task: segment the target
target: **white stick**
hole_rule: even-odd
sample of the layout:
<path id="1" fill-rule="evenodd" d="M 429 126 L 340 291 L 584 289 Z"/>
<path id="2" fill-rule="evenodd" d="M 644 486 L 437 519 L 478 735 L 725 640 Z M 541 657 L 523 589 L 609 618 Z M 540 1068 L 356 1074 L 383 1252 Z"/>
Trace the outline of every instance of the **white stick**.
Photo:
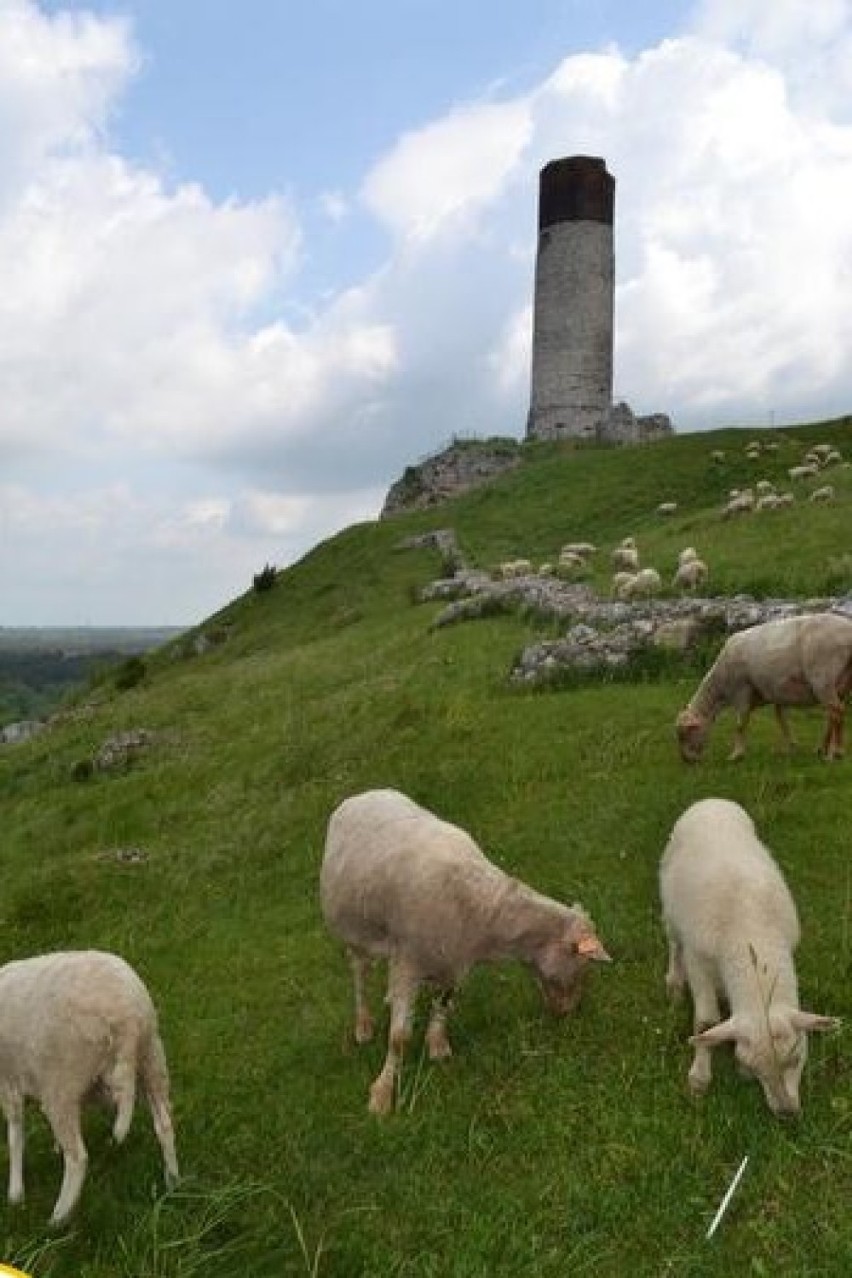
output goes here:
<path id="1" fill-rule="evenodd" d="M 737 1170 L 730 1185 L 721 1202 L 714 1218 L 705 1236 L 707 1241 L 713 1236 L 735 1192 L 749 1161 L 749 1156 L 746 1154 Z"/>

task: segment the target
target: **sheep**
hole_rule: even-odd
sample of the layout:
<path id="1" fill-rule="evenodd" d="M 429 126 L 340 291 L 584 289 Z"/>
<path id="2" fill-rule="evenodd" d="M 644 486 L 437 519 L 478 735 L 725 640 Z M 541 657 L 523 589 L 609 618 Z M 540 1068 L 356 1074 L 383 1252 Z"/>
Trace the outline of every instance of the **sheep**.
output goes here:
<path id="1" fill-rule="evenodd" d="M 771 620 L 730 636 L 687 706 L 677 715 L 676 730 L 681 757 L 690 763 L 699 761 L 712 725 L 719 712 L 729 704 L 737 714 L 733 749 L 729 757 L 733 762 L 744 757 L 746 732 L 752 710 L 771 703 L 788 752 L 794 746 L 783 708 L 821 704 L 827 712 L 826 728 L 819 752 L 826 760 L 843 756 L 843 734 L 845 699 L 852 688 L 852 619 L 831 612 Z"/>
<path id="2" fill-rule="evenodd" d="M 49 953 L 10 962 L 0 967 L 0 1099 L 7 1122 L 9 1153 L 8 1199 L 13 1205 L 23 1200 L 24 1101 L 28 1095 L 40 1103 L 65 1161 L 60 1192 L 51 1215 L 51 1224 L 62 1224 L 77 1204 L 85 1177 L 88 1157 L 80 1126 L 80 1105 L 86 1097 L 101 1095 L 116 1107 L 113 1135 L 119 1144 L 127 1135 L 133 1115 L 137 1077 L 141 1078 L 164 1160 L 166 1185 L 174 1185 L 179 1177 L 169 1099 L 168 1071 L 154 1006 L 144 983 L 130 966 L 115 954 L 93 950 Z"/>
<path id="3" fill-rule="evenodd" d="M 722 450 L 713 450 L 711 453 L 711 460 L 717 464 L 724 462 L 725 458 L 725 452 Z"/>
<path id="4" fill-rule="evenodd" d="M 835 448 L 831 448 L 824 456 L 823 461 L 823 466 L 837 465 L 843 462 L 843 457 L 839 450 Z"/>
<path id="5" fill-rule="evenodd" d="M 813 490 L 809 496 L 809 501 L 813 503 L 832 502 L 835 497 L 835 490 L 833 485 L 828 484 Z"/>
<path id="6" fill-rule="evenodd" d="M 575 542 L 564 545 L 560 553 L 567 553 L 577 555 L 586 560 L 591 559 L 595 554 L 597 549 L 594 544 L 587 542 Z"/>
<path id="7" fill-rule="evenodd" d="M 767 493 L 756 500 L 755 507 L 755 511 L 759 512 L 778 509 L 781 504 L 779 495 L 775 493 Z"/>
<path id="8" fill-rule="evenodd" d="M 670 516 L 676 514 L 678 507 L 678 503 L 673 501 L 667 501 L 659 504 L 656 509 L 656 513 L 661 516 Z"/>
<path id="9" fill-rule="evenodd" d="M 753 510 L 755 505 L 755 499 L 751 489 L 747 489 L 737 492 L 736 496 L 731 496 L 722 512 L 722 518 L 726 519 L 735 516 L 747 513 Z"/>
<path id="10" fill-rule="evenodd" d="M 395 789 L 380 789 L 357 794 L 344 800 L 331 815 L 320 876 L 321 907 L 327 926 L 347 947 L 354 979 L 356 1043 L 370 1041 L 375 1028 L 364 990 L 370 960 L 388 960 L 389 1043 L 385 1061 L 369 1092 L 369 1110 L 384 1115 L 393 1108 L 396 1082 L 410 1034 L 417 991 L 423 983 L 438 988 L 425 1033 L 430 1060 L 451 1056 L 446 1023 L 454 990 L 475 964 L 516 957 L 535 972 L 545 1000 L 554 1013 L 566 1016 L 579 1002 L 588 961 L 610 961 L 592 923 L 580 905 L 567 906 L 537 892 L 492 864 L 465 831 L 444 821 Z"/>
<path id="11" fill-rule="evenodd" d="M 838 1020 L 800 1009 L 793 955 L 800 936 L 795 902 L 774 858 L 758 837 L 750 816 L 740 805 L 722 798 L 706 798 L 691 805 L 675 823 L 661 860 L 659 882 L 664 925 L 670 949 L 666 983 L 670 996 L 678 999 L 688 983 L 693 1001 L 694 1033 L 688 1042 L 696 1049 L 687 1079 L 693 1095 L 702 1095 L 711 1084 L 711 1048 L 732 1041 L 740 1069 L 759 1080 L 770 1110 L 779 1117 L 800 1113 L 800 1081 L 807 1054 L 807 1032 L 834 1029 Z M 728 1004 L 728 1018 L 721 1020 L 720 997 Z"/>
<path id="12" fill-rule="evenodd" d="M 819 470 L 819 466 L 814 462 L 808 462 L 788 468 L 788 476 L 792 481 L 809 478 L 817 474 Z"/>
<path id="13" fill-rule="evenodd" d="M 499 565 L 499 575 L 504 579 L 517 578 L 523 576 L 533 574 L 533 566 L 530 560 L 526 559 L 516 559 L 518 560 L 506 561 Z"/>
<path id="14" fill-rule="evenodd" d="M 699 557 L 695 547 L 689 546 L 680 550 L 678 557 L 678 566 L 681 566 L 686 563 L 696 559 Z"/>
<path id="15" fill-rule="evenodd" d="M 639 571 L 623 584 L 619 592 L 619 597 L 623 600 L 631 600 L 639 598 L 644 598 L 648 599 L 660 592 L 662 585 L 660 575 L 656 569 L 648 567 Z"/>
<path id="16" fill-rule="evenodd" d="M 640 567 L 639 553 L 637 547 L 622 544 L 611 552 L 611 563 L 614 570 L 621 571 L 638 572 Z"/>
<path id="17" fill-rule="evenodd" d="M 696 557 L 679 564 L 672 583 L 675 588 L 695 590 L 706 581 L 709 574 L 708 564 Z"/>
<path id="18" fill-rule="evenodd" d="M 777 499 L 775 505 L 775 509 L 785 508 L 794 505 L 795 501 L 794 494 L 790 491 L 777 494 Z"/>
<path id="19" fill-rule="evenodd" d="M 770 480 L 762 479 L 755 482 L 755 491 L 760 496 L 770 495 L 775 493 L 775 486 Z"/>
<path id="20" fill-rule="evenodd" d="M 622 592 L 629 582 L 632 582 L 636 574 L 628 571 L 621 571 L 613 574 L 611 585 L 611 593 L 613 598 L 623 599 Z"/>

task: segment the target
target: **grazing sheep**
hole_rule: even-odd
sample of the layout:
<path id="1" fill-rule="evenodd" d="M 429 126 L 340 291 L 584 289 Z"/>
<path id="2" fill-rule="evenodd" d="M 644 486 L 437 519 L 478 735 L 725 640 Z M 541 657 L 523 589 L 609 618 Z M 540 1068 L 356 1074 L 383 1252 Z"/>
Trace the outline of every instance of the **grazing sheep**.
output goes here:
<path id="1" fill-rule="evenodd" d="M 587 542 L 576 542 L 569 543 L 562 547 L 561 553 L 567 553 L 577 555 L 586 560 L 591 559 L 595 554 L 597 549 L 594 544 Z"/>
<path id="2" fill-rule="evenodd" d="M 711 454 L 711 460 L 715 463 L 722 463 L 725 459 L 725 452 L 722 450 L 714 450 Z"/>
<path id="3" fill-rule="evenodd" d="M 673 501 L 665 501 L 667 502 L 660 503 L 656 509 L 656 513 L 661 516 L 670 516 L 676 514 L 678 507 L 678 503 Z"/>
<path id="4" fill-rule="evenodd" d="M 837 1020 L 800 1009 L 793 953 L 800 939 L 796 906 L 776 862 L 758 837 L 751 819 L 742 806 L 724 799 L 708 798 L 692 804 L 676 822 L 660 863 L 660 889 L 664 924 L 670 946 L 666 984 L 671 996 L 677 998 L 688 983 L 694 1004 L 694 1034 L 689 1041 L 696 1051 L 687 1077 L 692 1094 L 702 1095 L 711 1084 L 711 1048 L 732 1041 L 740 1069 L 757 1078 L 774 1115 L 798 1115 L 800 1081 L 807 1054 L 807 1033 L 835 1028 Z M 721 1021 L 720 996 L 728 1006 L 728 1016 Z"/>
<path id="5" fill-rule="evenodd" d="M 328 927 L 347 946 L 354 977 L 356 1042 L 369 1041 L 374 1028 L 365 993 L 366 972 L 372 959 L 388 960 L 389 1046 L 384 1066 L 370 1088 L 369 1110 L 383 1115 L 392 1109 L 397 1076 L 408 1041 L 418 988 L 425 983 L 438 988 L 427 1027 L 426 1042 L 431 1060 L 452 1054 L 445 1027 L 453 992 L 474 964 L 516 958 L 535 971 L 545 1000 L 553 1011 L 564 1016 L 578 1004 L 588 960 L 609 961 L 582 906 L 567 906 L 537 892 L 493 865 L 466 832 L 444 821 L 394 789 L 367 791 L 344 800 L 330 818 L 320 879 L 321 906 Z"/>
<path id="6" fill-rule="evenodd" d="M 178 1180 L 166 1060 L 152 1000 L 137 973 L 117 955 L 96 951 L 55 952 L 8 963 L 0 967 L 0 1099 L 7 1122 L 9 1151 L 9 1202 L 18 1204 L 23 1198 L 24 1101 L 29 1096 L 39 1101 L 64 1157 L 64 1175 L 50 1223 L 62 1223 L 77 1204 L 85 1177 L 88 1157 L 80 1126 L 80 1104 L 92 1094 L 102 1096 L 116 1107 L 113 1135 L 117 1143 L 125 1139 L 133 1116 L 137 1078 L 141 1078 L 164 1159 L 167 1185 Z"/>
<path id="7" fill-rule="evenodd" d="M 754 510 L 755 504 L 755 499 L 751 489 L 746 489 L 738 492 L 730 497 L 725 507 L 722 512 L 722 518 L 725 519 L 735 516 L 748 513 Z"/>
<path id="8" fill-rule="evenodd" d="M 788 469 L 788 477 L 792 480 L 806 479 L 818 474 L 819 468 L 818 464 L 814 463 L 806 463 L 795 466 Z"/>
<path id="9" fill-rule="evenodd" d="M 709 573 L 708 564 L 696 557 L 680 563 L 673 579 L 673 587 L 694 591 L 707 580 Z"/>
<path id="10" fill-rule="evenodd" d="M 813 503 L 820 503 L 833 501 L 835 497 L 835 490 L 833 485 L 824 485 L 810 492 L 809 501 Z"/>
<path id="11" fill-rule="evenodd" d="M 638 572 L 640 565 L 639 553 L 635 546 L 628 546 L 623 544 L 613 550 L 611 554 L 611 563 L 614 570 L 619 571 Z"/>
<path id="12" fill-rule="evenodd" d="M 739 760 L 745 753 L 745 738 L 749 719 L 753 709 L 772 703 L 788 751 L 793 744 L 783 708 L 823 704 L 827 714 L 827 726 L 819 751 L 825 759 L 842 758 L 845 699 L 852 688 L 852 619 L 832 613 L 810 614 L 765 622 L 730 636 L 686 708 L 677 716 L 676 729 L 682 759 L 687 762 L 698 762 L 715 718 L 725 706 L 732 706 L 737 716 L 731 760 Z"/>
<path id="13" fill-rule="evenodd" d="M 825 467 L 839 464 L 843 462 L 843 457 L 839 450 L 832 448 L 824 455 L 823 464 Z"/>
<path id="14" fill-rule="evenodd" d="M 785 508 L 794 505 L 795 501 L 794 494 L 790 491 L 777 494 L 775 506 L 776 509 Z"/>
<path id="15" fill-rule="evenodd" d="M 613 574 L 611 585 L 611 593 L 613 598 L 623 599 L 622 590 L 633 580 L 636 574 L 628 571 L 621 571 Z"/>
<path id="16" fill-rule="evenodd" d="M 648 599 L 659 593 L 662 587 L 662 582 L 659 574 L 656 569 L 648 567 L 631 576 L 630 580 L 624 583 L 619 593 L 620 598 L 628 601 L 641 598 Z"/>
<path id="17" fill-rule="evenodd" d="M 504 562 L 499 565 L 499 575 L 504 579 L 516 578 L 532 574 L 534 570 L 531 561 L 527 559 L 518 559 Z"/>
<path id="18" fill-rule="evenodd" d="M 768 510 L 775 510 L 782 504 L 779 495 L 775 493 L 767 493 L 757 499 L 755 506 L 755 511 L 760 512 Z"/>
<path id="19" fill-rule="evenodd" d="M 764 479 L 756 481 L 755 485 L 755 491 L 760 496 L 770 495 L 775 493 L 775 485 L 770 481 Z"/>

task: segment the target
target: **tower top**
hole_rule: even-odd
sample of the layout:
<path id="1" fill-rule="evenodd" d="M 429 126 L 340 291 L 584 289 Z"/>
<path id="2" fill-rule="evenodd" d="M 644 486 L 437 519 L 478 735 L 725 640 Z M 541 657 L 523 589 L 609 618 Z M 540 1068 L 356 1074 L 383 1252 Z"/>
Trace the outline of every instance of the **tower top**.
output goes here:
<path id="1" fill-rule="evenodd" d="M 540 170 L 539 191 L 539 232 L 557 223 L 572 221 L 593 221 L 613 225 L 615 179 L 607 171 L 603 158 L 579 155 L 550 161 Z"/>

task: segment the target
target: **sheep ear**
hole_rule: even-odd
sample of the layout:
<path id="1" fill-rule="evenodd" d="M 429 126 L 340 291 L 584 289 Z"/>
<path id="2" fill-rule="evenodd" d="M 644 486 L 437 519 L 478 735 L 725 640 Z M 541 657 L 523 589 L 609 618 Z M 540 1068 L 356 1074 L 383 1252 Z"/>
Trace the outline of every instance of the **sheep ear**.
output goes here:
<path id="1" fill-rule="evenodd" d="M 600 941 L 594 934 L 585 934 L 576 943 L 576 951 L 579 956 L 599 962 L 611 962 L 612 960 Z"/>
<path id="2" fill-rule="evenodd" d="M 732 1017 L 688 1038 L 689 1044 L 693 1046 L 715 1047 L 723 1043 L 735 1040 L 737 1036 L 736 1020 Z"/>
<path id="3" fill-rule="evenodd" d="M 824 1032 L 839 1027 L 841 1023 L 840 1018 L 813 1013 L 802 1010 L 797 1010 L 791 1014 L 791 1022 L 795 1029 L 807 1032 L 819 1031 Z"/>

